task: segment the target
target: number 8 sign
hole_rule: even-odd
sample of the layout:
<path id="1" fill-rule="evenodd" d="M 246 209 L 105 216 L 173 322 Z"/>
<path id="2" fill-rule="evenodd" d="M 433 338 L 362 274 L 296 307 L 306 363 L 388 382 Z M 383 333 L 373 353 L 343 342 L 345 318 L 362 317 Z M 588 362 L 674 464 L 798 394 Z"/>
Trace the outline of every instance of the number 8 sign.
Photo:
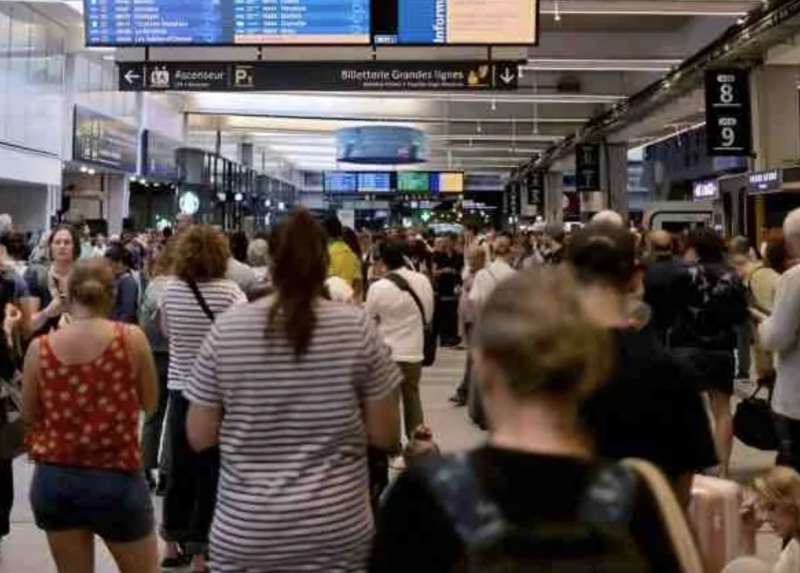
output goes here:
<path id="1" fill-rule="evenodd" d="M 733 68 L 706 71 L 706 117 L 708 150 L 709 156 L 752 156 L 752 124 L 749 81 L 749 71 L 742 69 Z"/>

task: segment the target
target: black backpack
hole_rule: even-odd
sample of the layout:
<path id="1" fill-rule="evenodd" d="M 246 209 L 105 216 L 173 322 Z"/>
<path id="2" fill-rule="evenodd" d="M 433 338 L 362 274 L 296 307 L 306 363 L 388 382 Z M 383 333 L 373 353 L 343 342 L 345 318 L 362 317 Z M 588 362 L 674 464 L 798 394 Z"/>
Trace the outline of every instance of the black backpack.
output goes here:
<path id="1" fill-rule="evenodd" d="M 747 289 L 735 271 L 722 264 L 700 264 L 690 268 L 690 286 L 688 298 L 673 333 L 673 346 L 678 347 L 687 346 L 707 349 L 728 350 L 735 346 L 736 338 L 733 328 L 748 319 Z"/>
<path id="2" fill-rule="evenodd" d="M 486 495 L 466 454 L 441 459 L 435 464 L 424 466 L 426 480 L 429 489 L 449 519 L 465 549 L 464 558 L 452 571 L 460 573 L 637 573 L 650 571 L 650 567 L 641 555 L 629 530 L 640 485 L 635 473 L 617 464 L 603 466 L 591 481 L 580 507 L 578 521 L 563 522 L 547 521 L 524 527 L 508 522 L 496 502 Z"/>

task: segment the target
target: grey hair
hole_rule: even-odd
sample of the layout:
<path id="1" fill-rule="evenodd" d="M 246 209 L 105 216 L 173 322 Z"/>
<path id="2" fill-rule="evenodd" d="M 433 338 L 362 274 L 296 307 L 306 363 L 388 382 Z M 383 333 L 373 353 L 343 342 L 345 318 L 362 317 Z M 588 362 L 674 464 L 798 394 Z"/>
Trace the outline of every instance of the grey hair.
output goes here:
<path id="1" fill-rule="evenodd" d="M 800 207 L 791 211 L 785 218 L 783 226 L 784 235 L 788 238 L 800 238 Z"/>
<path id="2" fill-rule="evenodd" d="M 269 249 L 267 241 L 263 239 L 255 239 L 249 243 L 247 253 L 248 263 L 254 267 L 261 267 L 268 266 L 269 262 Z"/>

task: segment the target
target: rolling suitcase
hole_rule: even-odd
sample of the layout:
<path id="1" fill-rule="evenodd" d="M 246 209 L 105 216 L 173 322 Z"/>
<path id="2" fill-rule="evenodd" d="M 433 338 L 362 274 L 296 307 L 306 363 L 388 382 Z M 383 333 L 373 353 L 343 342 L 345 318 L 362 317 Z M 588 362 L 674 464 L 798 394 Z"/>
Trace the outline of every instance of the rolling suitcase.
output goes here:
<path id="1" fill-rule="evenodd" d="M 742 488 L 734 482 L 706 476 L 697 475 L 694 480 L 689 511 L 689 519 L 696 536 L 709 573 L 720 573 L 728 563 L 754 549 L 755 541 L 744 529 L 740 512 L 743 496 Z"/>

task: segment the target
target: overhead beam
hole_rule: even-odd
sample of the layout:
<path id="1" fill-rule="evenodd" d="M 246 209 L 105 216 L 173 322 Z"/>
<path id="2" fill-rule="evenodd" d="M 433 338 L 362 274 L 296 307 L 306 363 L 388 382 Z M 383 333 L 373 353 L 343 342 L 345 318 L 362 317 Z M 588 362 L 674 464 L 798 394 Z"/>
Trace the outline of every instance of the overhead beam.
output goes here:
<path id="1" fill-rule="evenodd" d="M 641 0 L 544 0 L 542 4 L 542 12 L 548 14 L 595 14 L 618 15 L 658 15 L 681 16 L 711 16 L 726 17 L 743 15 L 753 8 L 758 2 L 742 0 Z"/>

